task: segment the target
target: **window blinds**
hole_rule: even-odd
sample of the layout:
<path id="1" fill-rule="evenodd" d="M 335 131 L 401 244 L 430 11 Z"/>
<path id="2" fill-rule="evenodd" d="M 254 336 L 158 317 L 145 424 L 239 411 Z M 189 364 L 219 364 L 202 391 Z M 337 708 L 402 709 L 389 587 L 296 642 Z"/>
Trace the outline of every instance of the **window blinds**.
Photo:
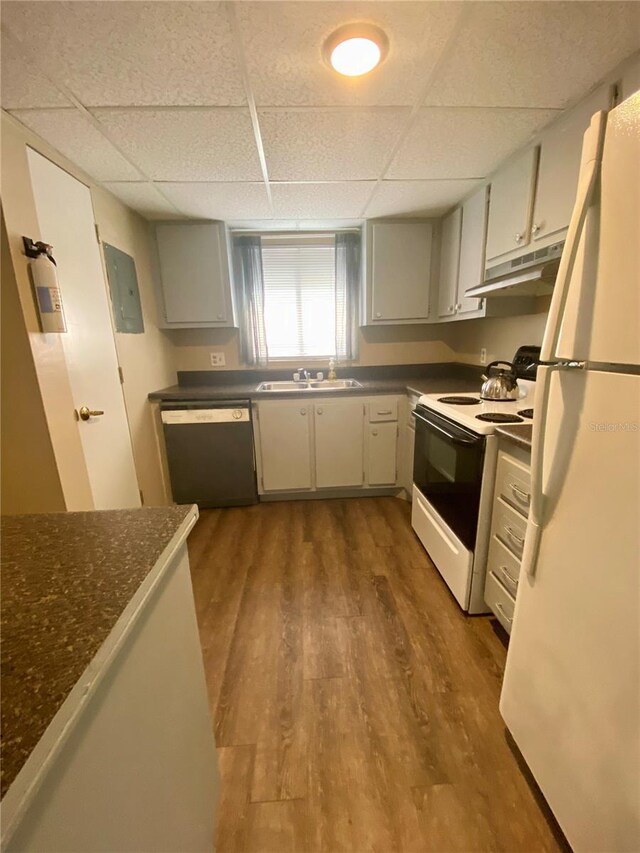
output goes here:
<path id="1" fill-rule="evenodd" d="M 269 359 L 279 358 L 286 359 L 327 357 L 336 355 L 335 235 L 262 236 L 262 256 L 264 283 L 264 316 Z"/>

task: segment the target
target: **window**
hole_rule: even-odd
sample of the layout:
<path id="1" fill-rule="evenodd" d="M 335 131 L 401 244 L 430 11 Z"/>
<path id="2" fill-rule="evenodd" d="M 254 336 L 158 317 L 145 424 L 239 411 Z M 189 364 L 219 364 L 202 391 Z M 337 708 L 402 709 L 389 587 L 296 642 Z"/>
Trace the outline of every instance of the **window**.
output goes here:
<path id="1" fill-rule="evenodd" d="M 361 236 L 358 230 L 347 230 L 320 234 L 234 234 L 233 246 L 234 288 L 239 319 L 241 358 L 245 364 L 265 366 L 272 359 L 299 360 L 334 356 L 342 362 L 353 360 L 357 355 Z"/>
<path id="2" fill-rule="evenodd" d="M 336 355 L 335 236 L 331 234 L 318 236 L 262 236 L 262 257 L 264 288 L 264 322 L 269 359 L 289 359 L 327 357 Z"/>

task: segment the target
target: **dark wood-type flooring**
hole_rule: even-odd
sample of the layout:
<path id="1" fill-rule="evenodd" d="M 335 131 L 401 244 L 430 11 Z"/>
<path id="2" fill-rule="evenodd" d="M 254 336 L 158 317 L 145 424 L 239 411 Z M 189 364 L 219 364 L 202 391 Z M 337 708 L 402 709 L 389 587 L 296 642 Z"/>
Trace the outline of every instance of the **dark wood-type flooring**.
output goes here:
<path id="1" fill-rule="evenodd" d="M 203 511 L 189 544 L 197 612 L 222 779 L 216 842 L 217 853 L 236 851 L 522 851 L 552 851 L 560 848 L 507 742 L 498 704 L 506 651 L 492 619 L 464 616 L 411 530 L 409 505 L 395 498 L 266 503 L 246 508 Z"/>

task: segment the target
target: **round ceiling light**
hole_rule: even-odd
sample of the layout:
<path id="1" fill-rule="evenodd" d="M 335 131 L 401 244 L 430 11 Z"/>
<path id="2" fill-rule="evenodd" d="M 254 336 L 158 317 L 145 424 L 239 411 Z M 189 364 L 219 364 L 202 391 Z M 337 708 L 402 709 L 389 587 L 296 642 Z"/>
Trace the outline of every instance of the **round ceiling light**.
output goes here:
<path id="1" fill-rule="evenodd" d="M 342 75 L 350 77 L 361 76 L 371 71 L 384 60 L 388 51 L 388 40 L 386 34 L 377 26 L 370 24 L 356 24 L 344 25 L 334 32 L 325 42 L 323 52 L 325 59 L 333 69 Z"/>

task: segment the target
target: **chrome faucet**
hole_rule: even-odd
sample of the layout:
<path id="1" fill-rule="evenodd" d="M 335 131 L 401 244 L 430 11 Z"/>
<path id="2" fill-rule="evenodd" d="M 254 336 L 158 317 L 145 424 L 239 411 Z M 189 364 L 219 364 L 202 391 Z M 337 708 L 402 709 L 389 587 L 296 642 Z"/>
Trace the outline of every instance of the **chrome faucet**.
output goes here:
<path id="1" fill-rule="evenodd" d="M 299 368 L 297 372 L 299 373 L 300 379 L 305 381 L 309 381 L 310 379 L 309 371 L 307 369 L 303 368 Z"/>

